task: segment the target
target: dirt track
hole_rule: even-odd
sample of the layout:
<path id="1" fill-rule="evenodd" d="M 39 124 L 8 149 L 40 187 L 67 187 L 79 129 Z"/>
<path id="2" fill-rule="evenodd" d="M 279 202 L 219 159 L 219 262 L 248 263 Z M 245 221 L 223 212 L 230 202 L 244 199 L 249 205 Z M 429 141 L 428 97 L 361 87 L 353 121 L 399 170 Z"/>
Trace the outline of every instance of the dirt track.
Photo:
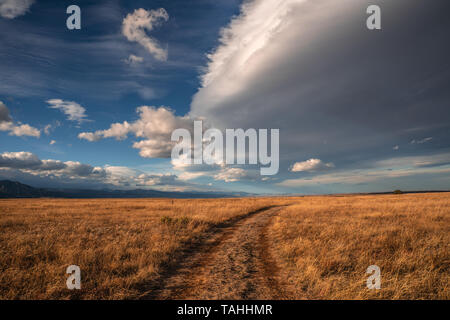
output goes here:
<path id="1" fill-rule="evenodd" d="M 218 229 L 201 244 L 192 249 L 172 272 L 162 279 L 160 287 L 144 298 L 157 299 L 281 299 L 286 298 L 279 285 L 277 266 L 271 255 L 266 236 L 266 226 L 281 207 L 274 207 L 250 214 L 231 224 Z"/>

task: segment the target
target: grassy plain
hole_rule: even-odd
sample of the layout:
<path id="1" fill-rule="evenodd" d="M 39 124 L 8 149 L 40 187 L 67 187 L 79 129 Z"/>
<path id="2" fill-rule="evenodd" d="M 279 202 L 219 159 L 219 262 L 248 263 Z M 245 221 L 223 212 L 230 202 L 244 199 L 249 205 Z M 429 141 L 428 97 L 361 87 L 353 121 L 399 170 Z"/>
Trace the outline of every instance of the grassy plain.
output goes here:
<path id="1" fill-rule="evenodd" d="M 202 242 L 215 227 L 225 223 L 232 224 L 234 220 L 258 209 L 276 205 L 286 205 L 271 218 L 267 226 L 267 242 L 276 264 L 277 279 L 292 299 L 449 299 L 450 193 L 433 194 L 320 196 L 281 198 L 208 199 L 202 200 L 139 199 L 0 199 L 0 299 L 138 299 L 164 275 L 164 271 L 176 264 L 183 248 L 197 242 Z M 67 290 L 66 285 L 66 267 L 73 264 L 81 267 L 82 290 Z M 370 290 L 366 288 L 366 267 L 374 264 L 381 268 L 382 290 Z"/>
<path id="2" fill-rule="evenodd" d="M 305 197 L 297 203 L 282 210 L 269 227 L 269 234 L 277 260 L 283 273 L 284 284 L 293 297 L 300 299 L 450 299 L 450 194 L 432 194 L 376 195 L 327 197 Z M 381 270 L 381 290 L 368 290 L 366 286 L 366 268 L 371 265 L 377 265 Z"/>
<path id="3" fill-rule="evenodd" d="M 216 225 L 269 205 L 287 201 L 280 199 L 233 199 L 203 200 L 137 199 L 0 199 L 0 299 L 67 299 L 71 298 L 94 299 L 131 299 L 138 298 L 142 292 L 143 285 L 156 279 L 164 269 L 169 266 L 183 246 L 198 239 L 206 232 Z M 66 268 L 70 265 L 77 265 L 81 267 L 82 289 L 70 291 L 66 287 Z"/>

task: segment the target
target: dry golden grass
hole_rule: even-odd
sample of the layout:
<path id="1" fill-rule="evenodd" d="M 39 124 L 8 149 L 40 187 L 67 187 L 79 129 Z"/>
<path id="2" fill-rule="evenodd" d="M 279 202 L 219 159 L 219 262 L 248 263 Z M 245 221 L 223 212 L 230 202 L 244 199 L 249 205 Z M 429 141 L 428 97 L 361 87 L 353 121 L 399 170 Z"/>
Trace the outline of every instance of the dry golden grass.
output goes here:
<path id="1" fill-rule="evenodd" d="M 283 282 L 291 293 L 291 298 L 322 299 L 450 299 L 450 277 L 449 273 L 450 259 L 449 243 L 450 237 L 450 193 L 437 194 L 376 195 L 332 197 L 331 196 L 305 197 L 295 205 L 283 209 L 269 228 L 269 234 L 275 254 L 281 267 Z M 366 286 L 366 268 L 371 265 L 378 265 L 381 270 L 381 290 L 368 290 Z"/>
<path id="2" fill-rule="evenodd" d="M 158 277 L 165 267 L 174 261 L 178 249 L 190 241 L 194 240 L 213 226 L 260 208 L 286 200 L 266 199 L 252 199 L 186 200 L 152 199 L 97 199 L 93 200 L 41 199 L 16 199 L 0 200 L 0 299 L 66 299 L 70 298 L 93 299 L 133 299 L 140 295 L 143 286 Z M 70 291 L 66 287 L 66 267 L 73 264 L 81 267 L 82 289 Z"/>
<path id="3" fill-rule="evenodd" d="M 138 299 L 171 266 L 177 263 L 181 248 L 200 239 L 215 226 L 261 208 L 273 205 L 289 204 L 270 220 L 266 230 L 267 244 L 277 265 L 279 282 L 293 298 L 326 299 L 449 299 L 449 265 L 450 193 L 437 194 L 346 196 L 339 197 L 325 196 L 294 198 L 211 199 L 203 200 L 137 199 L 96 199 L 92 200 L 42 199 L 14 199 L 0 200 L 0 299 Z M 66 267 L 73 264 L 81 267 L 82 289 L 70 291 L 66 287 Z M 382 290 L 368 290 L 365 284 L 367 267 L 374 264 L 381 268 Z"/>

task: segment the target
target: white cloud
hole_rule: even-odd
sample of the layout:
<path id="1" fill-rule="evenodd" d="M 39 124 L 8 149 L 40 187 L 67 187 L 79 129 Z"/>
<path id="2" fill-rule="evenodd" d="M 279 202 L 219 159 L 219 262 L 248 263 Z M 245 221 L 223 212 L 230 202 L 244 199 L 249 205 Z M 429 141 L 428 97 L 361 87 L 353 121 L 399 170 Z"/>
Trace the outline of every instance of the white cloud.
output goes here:
<path id="1" fill-rule="evenodd" d="M 85 113 L 86 109 L 77 103 L 72 101 L 66 101 L 59 99 L 51 99 L 46 101 L 50 106 L 49 107 L 49 108 L 62 110 L 61 111 L 67 116 L 67 120 L 74 121 L 80 123 L 84 121 L 88 121 L 87 116 Z"/>
<path id="2" fill-rule="evenodd" d="M 133 133 L 138 138 L 143 139 L 133 143 L 133 148 L 139 149 L 141 157 L 150 158 L 168 158 L 175 143 L 171 141 L 171 135 L 174 130 L 178 128 L 183 128 L 191 130 L 193 123 L 189 117 L 182 117 L 176 116 L 170 108 L 162 106 L 158 108 L 150 106 L 142 106 L 136 109 L 139 115 L 139 119 L 134 122 L 130 123 L 126 121 L 122 123 L 115 123 L 111 125 L 109 129 L 92 132 L 83 132 L 78 135 L 79 139 L 84 139 L 92 142 L 105 138 L 114 138 L 118 140 L 126 139 L 129 133 Z"/>
<path id="3" fill-rule="evenodd" d="M 313 158 L 302 162 L 297 162 L 292 166 L 291 171 L 294 172 L 313 171 L 317 171 L 331 168 L 335 167 L 333 163 L 326 163 L 322 162 L 322 160 Z"/>
<path id="4" fill-rule="evenodd" d="M 0 131 L 5 131 L 9 132 L 9 135 L 18 136 L 25 136 L 40 137 L 40 130 L 37 129 L 27 124 L 19 123 L 15 124 L 9 113 L 8 109 L 4 103 L 0 101 Z"/>
<path id="5" fill-rule="evenodd" d="M 0 0 L 0 16 L 8 19 L 12 19 L 19 16 L 23 15 L 27 12 L 30 7 L 34 2 L 34 0 Z"/>
<path id="6" fill-rule="evenodd" d="M 194 114 L 204 115 L 208 118 L 219 108 L 222 102 L 243 92 L 253 80 L 257 78 L 259 73 L 265 68 L 266 64 L 271 64 L 278 59 L 272 55 L 274 50 L 267 50 L 275 46 L 274 41 L 276 36 L 285 31 L 290 32 L 288 28 L 294 18 L 291 13 L 294 8 L 305 1 L 301 0 L 277 0 L 273 1 L 258 0 L 245 2 L 241 8 L 241 14 L 233 19 L 231 23 L 221 31 L 220 45 L 213 53 L 208 55 L 209 62 L 205 72 L 202 76 L 202 87 L 194 97 L 191 108 Z M 282 55 L 285 48 L 277 48 L 277 56 Z"/>
<path id="7" fill-rule="evenodd" d="M 393 147 L 393 150 L 397 151 L 398 149 L 399 151 L 399 146 L 397 145 Z"/>
<path id="8" fill-rule="evenodd" d="M 130 54 L 128 58 L 124 60 L 124 62 L 130 65 L 135 65 L 143 62 L 143 58 L 135 55 L 134 54 Z"/>
<path id="9" fill-rule="evenodd" d="M 57 142 L 55 140 L 51 140 L 49 144 L 52 145 L 53 145 Z"/>
<path id="10" fill-rule="evenodd" d="M 16 125 L 11 122 L 4 122 L 0 123 L 0 131 L 9 131 L 9 135 L 20 136 L 25 136 L 40 137 L 40 130 L 37 129 L 27 124 L 20 124 Z"/>
<path id="11" fill-rule="evenodd" d="M 100 136 L 99 131 L 96 132 L 98 133 L 87 132 L 83 132 L 78 135 L 78 138 L 90 141 L 91 142 L 97 141 L 101 139 L 101 134 Z"/>
<path id="12" fill-rule="evenodd" d="M 122 31 L 123 35 L 130 41 L 136 42 L 143 46 L 144 48 L 158 60 L 164 61 L 167 60 L 167 50 L 161 48 L 157 41 L 151 37 L 147 35 L 146 30 L 151 31 L 156 26 L 160 25 L 162 21 L 167 21 L 169 18 L 168 13 L 162 8 L 155 10 L 146 10 L 141 8 L 135 10 L 132 14 L 128 14 L 123 20 Z"/>
<path id="13" fill-rule="evenodd" d="M 226 168 L 220 172 L 215 175 L 214 174 L 214 179 L 217 180 L 222 180 L 226 182 L 235 182 L 240 180 L 246 176 L 247 174 L 245 170 L 241 168 Z"/>

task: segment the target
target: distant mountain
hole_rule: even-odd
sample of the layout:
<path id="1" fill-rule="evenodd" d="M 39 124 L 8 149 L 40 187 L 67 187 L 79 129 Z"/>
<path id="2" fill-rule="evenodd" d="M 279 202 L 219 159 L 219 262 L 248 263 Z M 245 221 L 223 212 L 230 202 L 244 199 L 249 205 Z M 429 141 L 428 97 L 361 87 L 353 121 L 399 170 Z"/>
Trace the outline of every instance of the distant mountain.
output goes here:
<path id="1" fill-rule="evenodd" d="M 12 197 L 13 198 L 34 197 L 38 197 L 45 196 L 45 190 L 32 187 L 15 181 L 4 180 L 0 182 L 0 198 L 8 198 Z"/>
<path id="2" fill-rule="evenodd" d="M 250 194 L 242 193 L 198 192 L 169 192 L 153 190 L 135 189 L 137 190 L 100 190 L 78 189 L 63 189 L 35 188 L 15 181 L 3 180 L 0 183 L 0 198 L 37 198 L 44 197 L 67 198 L 217 198 L 228 197 L 247 196 Z"/>

